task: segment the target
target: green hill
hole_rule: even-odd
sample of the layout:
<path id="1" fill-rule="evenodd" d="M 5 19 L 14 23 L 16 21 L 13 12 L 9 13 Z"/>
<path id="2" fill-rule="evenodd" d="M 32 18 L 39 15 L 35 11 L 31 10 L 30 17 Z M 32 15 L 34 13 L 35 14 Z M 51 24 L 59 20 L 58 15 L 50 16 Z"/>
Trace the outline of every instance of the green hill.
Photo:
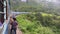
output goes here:
<path id="1" fill-rule="evenodd" d="M 30 14 L 22 14 L 17 16 L 17 20 L 19 25 L 19 27 L 23 33 L 24 34 L 60 34 L 60 16 L 52 15 L 53 14 L 41 13 L 36 12 L 38 13 L 36 13 L 34 12 Z"/>
<path id="2" fill-rule="evenodd" d="M 52 2 L 48 2 L 44 0 L 43 1 L 39 0 L 40 1 L 34 0 L 28 0 L 28 2 L 23 2 L 20 0 L 10 0 L 11 6 L 11 10 L 15 11 L 26 12 L 33 12 L 30 14 L 21 14 L 16 17 L 17 19 L 19 28 L 20 28 L 23 33 L 24 34 L 60 34 L 60 4 L 56 4 Z"/>

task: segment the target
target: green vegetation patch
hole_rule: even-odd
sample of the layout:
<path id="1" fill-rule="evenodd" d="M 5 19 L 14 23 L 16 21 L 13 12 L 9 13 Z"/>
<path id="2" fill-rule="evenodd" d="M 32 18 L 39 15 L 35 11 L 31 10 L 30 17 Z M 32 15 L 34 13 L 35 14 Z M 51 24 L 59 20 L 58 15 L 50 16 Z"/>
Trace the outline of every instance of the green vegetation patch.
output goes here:
<path id="1" fill-rule="evenodd" d="M 30 14 L 23 14 L 19 15 L 16 17 L 19 25 L 19 27 L 23 33 L 24 34 L 60 34 L 60 19 L 57 18 L 60 17 L 55 15 L 44 13 L 34 13 Z M 42 15 L 45 14 L 44 16 Z"/>

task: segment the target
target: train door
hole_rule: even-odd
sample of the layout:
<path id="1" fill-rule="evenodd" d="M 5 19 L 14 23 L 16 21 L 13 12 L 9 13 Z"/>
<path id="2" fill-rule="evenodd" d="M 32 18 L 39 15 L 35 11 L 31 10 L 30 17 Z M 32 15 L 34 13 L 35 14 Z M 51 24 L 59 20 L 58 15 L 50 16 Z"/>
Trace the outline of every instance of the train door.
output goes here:
<path id="1" fill-rule="evenodd" d="M 0 0 L 0 20 L 3 24 L 4 22 L 4 0 Z"/>

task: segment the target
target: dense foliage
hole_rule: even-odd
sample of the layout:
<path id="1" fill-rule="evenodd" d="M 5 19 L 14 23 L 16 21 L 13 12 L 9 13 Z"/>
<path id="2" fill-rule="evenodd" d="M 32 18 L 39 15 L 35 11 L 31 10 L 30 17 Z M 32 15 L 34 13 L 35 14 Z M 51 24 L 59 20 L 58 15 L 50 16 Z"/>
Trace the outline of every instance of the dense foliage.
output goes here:
<path id="1" fill-rule="evenodd" d="M 30 14 L 21 14 L 17 16 L 17 20 L 19 25 L 18 25 L 21 30 L 23 33 L 24 34 L 60 34 L 60 5 L 52 2 L 46 2 L 45 0 L 41 1 L 39 0 L 39 4 L 37 1 L 38 0 L 28 0 L 28 2 L 23 2 L 20 0 L 10 0 L 11 2 L 11 10 L 15 11 L 26 12 L 33 12 Z"/>
<path id="2" fill-rule="evenodd" d="M 17 16 L 17 20 L 19 24 L 19 27 L 24 34 L 60 34 L 60 16 L 58 16 L 50 14 L 43 13 L 35 12 L 37 13 L 34 12 L 30 14 L 22 14 Z"/>

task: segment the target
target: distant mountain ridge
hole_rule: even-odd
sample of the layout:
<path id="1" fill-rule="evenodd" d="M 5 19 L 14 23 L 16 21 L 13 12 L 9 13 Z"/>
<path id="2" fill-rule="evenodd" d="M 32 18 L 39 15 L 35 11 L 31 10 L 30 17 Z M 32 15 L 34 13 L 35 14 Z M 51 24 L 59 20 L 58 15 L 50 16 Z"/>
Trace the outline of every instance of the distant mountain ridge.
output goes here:
<path id="1" fill-rule="evenodd" d="M 43 0 L 37 0 L 39 1 L 35 0 L 29 0 L 25 2 L 23 2 L 20 0 L 10 0 L 11 2 L 10 1 L 12 10 L 14 9 L 15 10 L 19 9 L 19 7 L 26 6 L 31 6 L 35 7 L 33 6 L 37 7 L 41 7 L 39 6 L 43 7 L 44 10 L 49 10 L 48 11 L 48 12 L 53 13 L 59 14 L 60 16 L 59 12 L 60 14 L 60 4 L 58 3 L 50 2 Z M 46 11 L 46 12 L 47 12 L 47 11 Z"/>

